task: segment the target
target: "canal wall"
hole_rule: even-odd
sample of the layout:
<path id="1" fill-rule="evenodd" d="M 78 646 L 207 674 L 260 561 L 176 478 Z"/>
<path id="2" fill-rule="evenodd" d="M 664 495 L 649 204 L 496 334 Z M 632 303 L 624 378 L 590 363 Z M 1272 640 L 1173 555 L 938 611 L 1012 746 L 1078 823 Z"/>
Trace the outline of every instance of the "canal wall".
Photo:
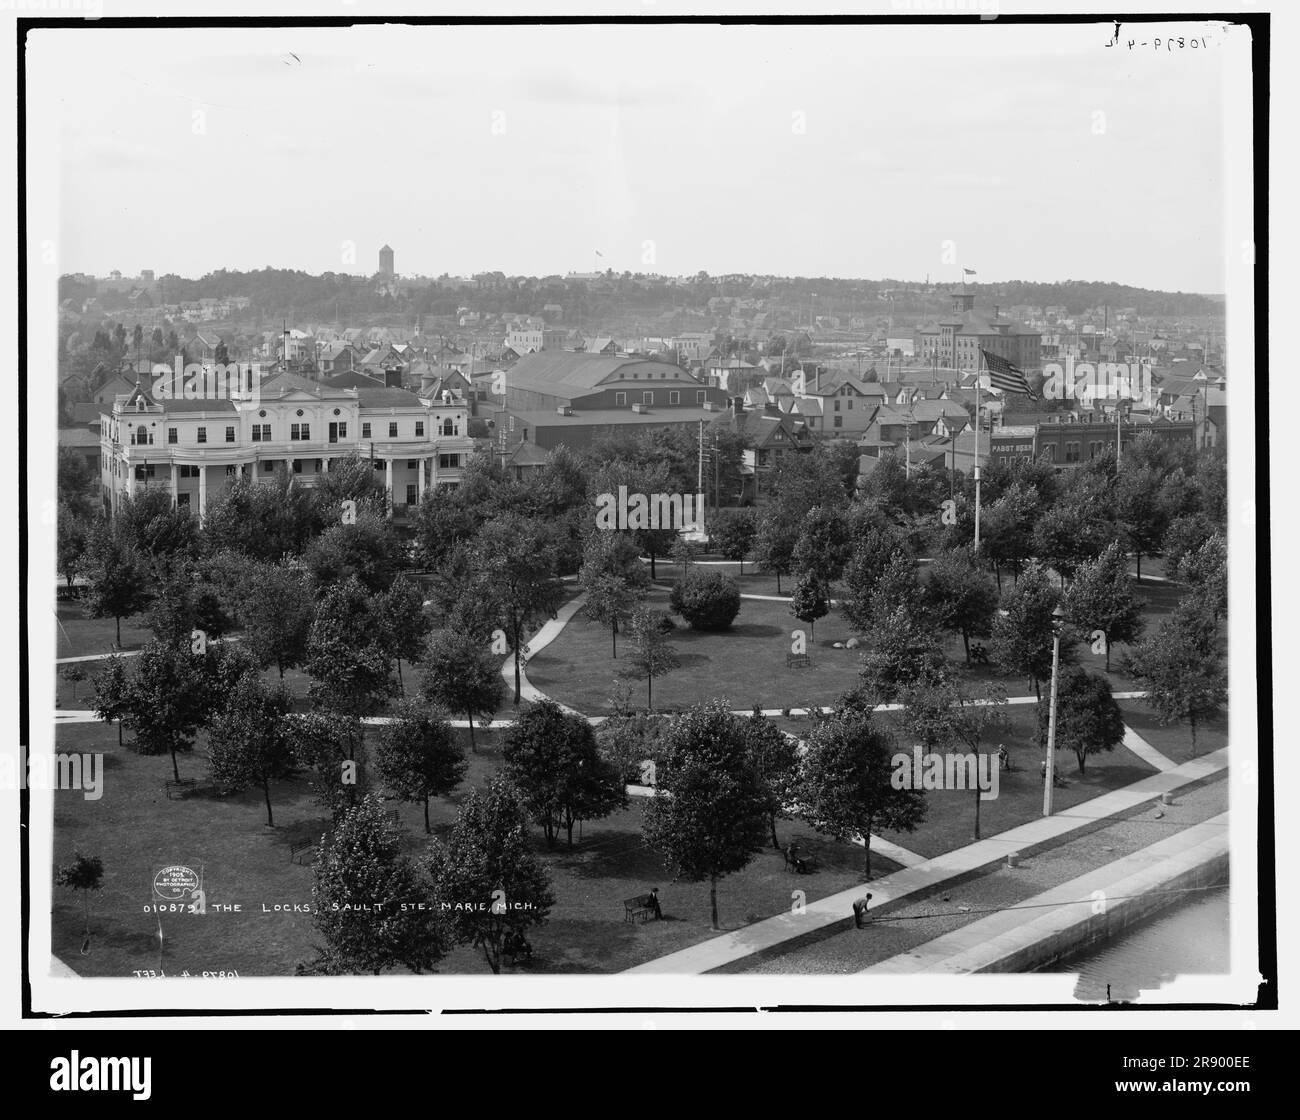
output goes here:
<path id="1" fill-rule="evenodd" d="M 982 972 L 1031 972 L 1113 936 L 1150 915 L 1188 897 L 1189 892 L 1225 883 L 1228 877 L 1228 813 L 1223 813 L 1077 878 L 864 970 L 876 974 L 966 974 Z"/>

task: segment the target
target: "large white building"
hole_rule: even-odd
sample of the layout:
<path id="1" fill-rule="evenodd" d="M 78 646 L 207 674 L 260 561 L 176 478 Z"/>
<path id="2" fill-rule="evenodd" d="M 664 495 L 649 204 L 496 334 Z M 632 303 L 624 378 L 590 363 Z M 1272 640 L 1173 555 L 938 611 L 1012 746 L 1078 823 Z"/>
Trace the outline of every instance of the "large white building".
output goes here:
<path id="1" fill-rule="evenodd" d="M 474 442 L 468 437 L 468 406 L 447 397 L 436 399 L 379 384 L 342 387 L 281 373 L 252 391 L 250 378 L 228 395 L 189 396 L 168 381 L 165 387 L 140 383 L 129 393 L 117 394 L 101 420 L 101 476 L 105 505 L 115 513 L 123 495 L 134 496 L 141 487 L 168 486 L 176 504 L 196 508 L 201 520 L 209 503 L 237 476 L 269 482 L 282 466 L 309 487 L 328 470 L 332 459 L 356 454 L 372 460 L 377 471 L 383 471 L 391 507 L 415 506 L 430 485 L 458 484 Z"/>

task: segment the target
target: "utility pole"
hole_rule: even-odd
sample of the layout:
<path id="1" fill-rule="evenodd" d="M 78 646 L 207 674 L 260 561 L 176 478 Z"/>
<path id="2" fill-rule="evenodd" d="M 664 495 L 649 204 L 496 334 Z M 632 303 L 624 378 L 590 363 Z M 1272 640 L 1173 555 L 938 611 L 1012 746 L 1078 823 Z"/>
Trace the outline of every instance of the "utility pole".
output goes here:
<path id="1" fill-rule="evenodd" d="M 1052 812 L 1052 796 L 1055 778 L 1054 765 L 1059 667 L 1060 641 L 1066 613 L 1059 603 L 1053 612 L 1053 654 L 1049 706 L 1049 723 L 1044 774 L 1044 787 L 1043 816 L 1050 816 Z"/>

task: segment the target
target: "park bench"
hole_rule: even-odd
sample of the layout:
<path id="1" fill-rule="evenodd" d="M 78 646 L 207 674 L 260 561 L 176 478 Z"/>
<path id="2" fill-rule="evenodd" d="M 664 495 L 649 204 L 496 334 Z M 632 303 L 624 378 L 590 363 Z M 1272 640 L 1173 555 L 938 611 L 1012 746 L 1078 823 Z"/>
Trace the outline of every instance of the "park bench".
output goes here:
<path id="1" fill-rule="evenodd" d="M 165 793 L 169 800 L 181 800 L 196 796 L 217 796 L 223 792 L 222 788 L 210 778 L 196 779 L 166 780 L 165 785 Z"/>
<path id="2" fill-rule="evenodd" d="M 786 662 L 787 668 L 812 668 L 812 659 L 810 655 L 806 654 L 800 654 L 786 653 Z"/>
<path id="3" fill-rule="evenodd" d="M 652 895 L 646 893 L 623 900 L 625 914 L 624 921 L 629 922 L 645 921 L 653 912 Z"/>
<path id="4" fill-rule="evenodd" d="M 308 838 L 304 838 L 297 840 L 291 841 L 289 845 L 291 864 L 300 862 L 298 856 L 305 856 L 309 857 L 301 861 L 304 865 L 313 861 L 315 857 L 316 840 Z"/>
<path id="5" fill-rule="evenodd" d="M 815 871 L 817 866 L 816 862 L 812 857 L 796 854 L 792 845 L 782 850 L 787 870 L 792 870 L 799 874 L 806 874 Z"/>

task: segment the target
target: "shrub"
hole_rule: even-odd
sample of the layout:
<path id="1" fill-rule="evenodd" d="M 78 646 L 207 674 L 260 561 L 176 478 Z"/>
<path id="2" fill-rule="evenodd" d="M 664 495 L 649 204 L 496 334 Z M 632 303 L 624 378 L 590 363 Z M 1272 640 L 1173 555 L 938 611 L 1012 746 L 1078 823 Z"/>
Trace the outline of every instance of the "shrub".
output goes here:
<path id="1" fill-rule="evenodd" d="M 683 617 L 693 630 L 724 630 L 731 625 L 739 611 L 741 603 L 739 588 L 734 580 L 720 573 L 695 571 L 674 584 L 670 599 L 672 610 Z"/>

